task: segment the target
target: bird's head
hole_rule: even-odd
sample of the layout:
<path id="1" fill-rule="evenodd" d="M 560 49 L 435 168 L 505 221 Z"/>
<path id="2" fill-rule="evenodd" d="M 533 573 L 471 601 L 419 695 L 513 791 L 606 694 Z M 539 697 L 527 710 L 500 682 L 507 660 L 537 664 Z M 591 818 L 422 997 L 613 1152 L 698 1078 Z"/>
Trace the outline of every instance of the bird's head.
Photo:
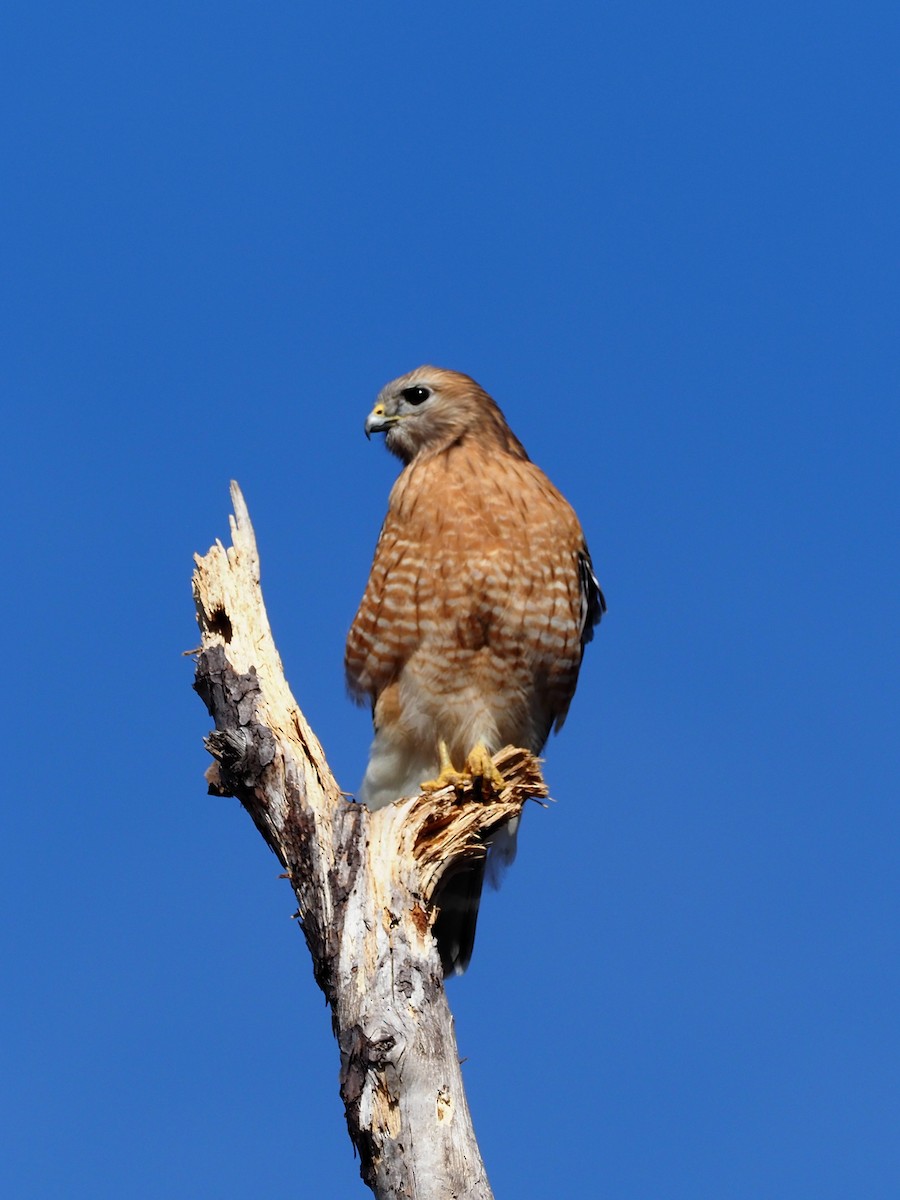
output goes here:
<path id="1" fill-rule="evenodd" d="M 499 437 L 508 451 L 525 453 L 507 425 L 499 407 L 474 380 L 464 374 L 435 367 L 423 366 L 387 384 L 381 391 L 364 425 L 367 437 L 376 432 L 385 432 L 386 447 L 406 464 L 423 451 L 437 451 L 447 448 L 470 433 L 485 440 Z"/>

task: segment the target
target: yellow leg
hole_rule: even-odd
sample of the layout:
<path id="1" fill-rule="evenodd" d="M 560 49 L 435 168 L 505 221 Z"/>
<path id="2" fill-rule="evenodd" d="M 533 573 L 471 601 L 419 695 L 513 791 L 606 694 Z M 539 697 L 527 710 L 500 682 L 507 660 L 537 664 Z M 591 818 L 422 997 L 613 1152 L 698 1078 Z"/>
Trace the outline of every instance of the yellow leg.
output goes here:
<path id="1" fill-rule="evenodd" d="M 483 743 L 478 743 L 470 752 L 466 761 L 466 771 L 473 777 L 488 781 L 496 792 L 500 790 L 505 786 L 505 780 L 494 764 L 491 756 L 486 747 Z"/>
<path id="2" fill-rule="evenodd" d="M 505 780 L 494 764 L 491 755 L 483 743 L 476 744 L 467 757 L 464 769 L 461 773 L 453 766 L 446 743 L 442 739 L 439 743 L 440 767 L 438 777 L 424 782 L 420 785 L 423 792 L 433 792 L 450 785 L 457 786 L 478 779 L 488 782 L 494 792 L 499 792 L 505 785 Z"/>
<path id="3" fill-rule="evenodd" d="M 450 785 L 456 786 L 464 781 L 466 776 L 455 769 L 450 758 L 446 741 L 440 740 L 439 745 L 440 768 L 438 776 L 434 779 L 425 781 L 420 785 L 423 792 L 433 792 Z"/>

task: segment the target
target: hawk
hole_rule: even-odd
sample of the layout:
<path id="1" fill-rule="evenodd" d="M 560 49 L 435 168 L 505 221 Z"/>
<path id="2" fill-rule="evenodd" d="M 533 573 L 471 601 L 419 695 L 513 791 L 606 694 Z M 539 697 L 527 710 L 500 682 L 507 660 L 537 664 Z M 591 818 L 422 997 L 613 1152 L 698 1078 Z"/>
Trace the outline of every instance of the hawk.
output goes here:
<path id="1" fill-rule="evenodd" d="M 529 457 L 492 398 L 472 378 L 454 371 L 424 366 L 384 386 L 365 424 L 365 434 L 384 433 L 387 447 L 405 465 L 393 487 L 366 589 L 347 639 L 345 665 L 349 691 L 358 702 L 371 704 L 375 734 L 359 798 L 372 810 L 421 792 L 423 782 L 451 778 L 454 768 L 484 777 L 496 772 L 489 757 L 509 743 L 539 754 L 553 728 L 561 728 L 574 693 L 584 650 L 606 608 L 579 522 L 571 506 Z M 439 911 L 434 928 L 445 974 L 463 973 L 470 959 L 485 868 L 484 861 L 448 879 L 437 900 Z M 517 821 L 494 836 L 488 856 L 493 869 L 513 861 Z"/>

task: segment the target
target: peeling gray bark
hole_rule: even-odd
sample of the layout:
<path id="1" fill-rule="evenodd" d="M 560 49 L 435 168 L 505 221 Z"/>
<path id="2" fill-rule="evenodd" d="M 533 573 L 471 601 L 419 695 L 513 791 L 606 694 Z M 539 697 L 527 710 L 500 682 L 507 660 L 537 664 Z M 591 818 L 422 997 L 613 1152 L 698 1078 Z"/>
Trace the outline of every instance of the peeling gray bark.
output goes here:
<path id="1" fill-rule="evenodd" d="M 255 539 L 241 491 L 232 483 L 231 547 L 216 543 L 196 564 L 193 582 L 201 639 L 194 685 L 215 723 L 205 743 L 215 761 L 206 774 L 211 794 L 237 796 L 284 867 L 293 888 L 316 979 L 328 1001 L 341 1058 L 340 1084 L 350 1135 L 359 1153 L 361 1176 L 380 1200 L 448 1200 L 455 1197 L 488 1200 L 492 1196 L 469 1115 L 437 948 L 431 933 L 441 881 L 447 871 L 484 854 L 484 838 L 520 811 L 527 798 L 546 796 L 538 761 L 524 750 L 508 747 L 494 758 L 506 786 L 485 798 L 474 780 L 404 800 L 372 814 L 342 795 L 319 744 L 288 688 L 263 604 Z"/>

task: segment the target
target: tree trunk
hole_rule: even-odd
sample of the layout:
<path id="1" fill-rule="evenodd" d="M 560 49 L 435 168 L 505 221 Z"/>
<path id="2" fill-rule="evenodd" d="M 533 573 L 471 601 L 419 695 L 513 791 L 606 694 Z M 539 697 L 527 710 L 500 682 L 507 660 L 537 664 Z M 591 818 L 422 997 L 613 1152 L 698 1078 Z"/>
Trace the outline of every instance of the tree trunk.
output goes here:
<path id="1" fill-rule="evenodd" d="M 205 742 L 215 761 L 206 774 L 210 793 L 237 796 L 282 864 L 294 889 L 316 979 L 328 1000 L 341 1056 L 340 1084 L 350 1135 L 360 1155 L 362 1177 L 379 1199 L 446 1200 L 453 1197 L 487 1200 L 491 1195 L 466 1101 L 438 952 L 431 931 L 439 886 L 446 873 L 484 855 L 484 838 L 520 811 L 527 798 L 546 796 L 538 761 L 524 750 L 508 747 L 494 758 L 506 785 L 486 800 L 481 794 L 482 781 L 470 781 L 401 801 L 374 813 L 344 797 L 286 682 L 263 604 L 255 539 L 241 491 L 232 483 L 231 548 L 218 543 L 196 561 L 193 584 L 201 636 L 195 684 L 216 725 Z"/>

